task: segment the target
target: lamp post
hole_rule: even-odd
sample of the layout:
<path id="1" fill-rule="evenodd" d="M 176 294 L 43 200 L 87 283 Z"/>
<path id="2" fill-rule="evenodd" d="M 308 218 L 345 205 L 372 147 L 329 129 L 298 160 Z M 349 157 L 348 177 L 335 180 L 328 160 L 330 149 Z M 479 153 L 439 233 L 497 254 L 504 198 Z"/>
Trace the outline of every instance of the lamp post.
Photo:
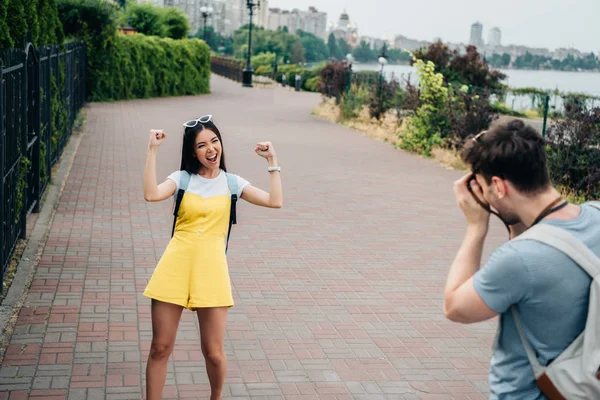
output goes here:
<path id="1" fill-rule="evenodd" d="M 379 101 L 381 105 L 381 103 L 382 89 L 384 77 L 383 73 L 384 67 L 388 62 L 387 57 L 386 51 L 386 47 L 385 44 L 382 48 L 382 52 L 380 56 L 379 57 L 378 61 L 381 66 L 380 78 L 379 87 Z"/>
<path id="2" fill-rule="evenodd" d="M 202 6 L 200 9 L 201 14 L 203 18 L 204 25 L 203 32 L 203 40 L 206 41 L 206 28 L 207 18 L 212 15 L 214 11 L 212 7 Z"/>
<path id="3" fill-rule="evenodd" d="M 353 55 L 349 52 L 346 56 L 346 59 L 348 63 L 347 76 L 346 92 L 350 91 L 352 80 L 352 67 L 354 59 Z"/>
<path id="4" fill-rule="evenodd" d="M 252 24 L 254 9 L 260 7 L 260 0 L 246 0 L 246 5 L 249 11 L 249 36 L 248 45 L 247 62 L 246 67 L 243 71 L 243 87 L 252 87 L 252 83 L 253 71 L 251 63 L 252 31 Z"/>

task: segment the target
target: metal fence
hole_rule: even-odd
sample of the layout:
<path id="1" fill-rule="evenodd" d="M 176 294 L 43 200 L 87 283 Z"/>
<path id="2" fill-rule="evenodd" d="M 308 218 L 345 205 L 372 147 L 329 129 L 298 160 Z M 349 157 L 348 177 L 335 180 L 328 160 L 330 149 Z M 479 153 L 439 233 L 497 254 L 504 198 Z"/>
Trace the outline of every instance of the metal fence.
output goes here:
<path id="1" fill-rule="evenodd" d="M 221 57 L 217 57 L 213 56 L 211 59 L 211 71 L 216 74 L 241 83 L 243 78 L 243 63 L 238 60 L 230 58 Z"/>
<path id="2" fill-rule="evenodd" d="M 51 169 L 61 155 L 70 135 L 75 118 L 85 102 L 85 45 L 81 43 L 70 43 L 63 47 L 51 46 L 36 48 L 29 42 L 24 49 L 11 49 L 0 54 L 0 176 L 3 180 L 0 186 L 0 218 L 2 222 L 0 244 L 0 289 L 8 262 L 18 240 L 25 237 L 27 216 L 32 212 L 39 212 L 41 198 L 51 178 Z"/>

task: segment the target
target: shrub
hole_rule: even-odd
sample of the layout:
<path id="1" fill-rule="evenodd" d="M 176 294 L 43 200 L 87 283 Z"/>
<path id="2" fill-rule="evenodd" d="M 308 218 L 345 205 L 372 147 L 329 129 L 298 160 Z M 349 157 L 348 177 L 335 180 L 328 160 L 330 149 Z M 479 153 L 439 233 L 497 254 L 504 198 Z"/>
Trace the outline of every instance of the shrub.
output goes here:
<path id="1" fill-rule="evenodd" d="M 86 44 L 86 66 L 88 99 L 92 101 L 106 100 L 111 97 L 106 93 L 113 90 L 108 88 L 117 77 L 113 76 L 115 65 L 111 65 L 113 48 L 116 40 L 116 21 L 118 9 L 117 5 L 100 0 L 61 0 L 58 4 L 59 17 L 63 25 L 65 36 L 83 40 Z"/>
<path id="2" fill-rule="evenodd" d="M 600 107 L 594 108 L 566 107 L 564 119 L 553 121 L 548 130 L 548 144 L 547 148 L 549 166 L 552 179 L 555 184 L 572 189 L 578 195 L 591 199 L 600 197 Z"/>
<path id="3" fill-rule="evenodd" d="M 270 66 L 264 65 L 260 65 L 262 66 L 258 66 L 255 71 L 255 74 L 261 76 L 271 76 L 273 73 L 273 68 Z"/>
<path id="4" fill-rule="evenodd" d="M 342 61 L 343 62 L 333 62 L 326 65 L 320 72 L 321 81 L 319 90 L 324 96 L 336 98 L 336 102 L 339 104 L 342 95 L 346 90 L 348 85 L 349 71 L 349 67 L 347 63 Z"/>
<path id="5" fill-rule="evenodd" d="M 61 0 L 59 11 L 67 35 L 83 39 L 87 46 L 88 98 L 93 101 L 99 101 L 207 93 L 209 89 L 210 63 L 210 55 L 208 45 L 197 39 L 176 40 L 141 34 L 131 35 L 117 35 L 116 30 L 118 11 L 118 6 L 103 0 Z M 131 5 L 128 9 L 149 32 L 156 32 L 155 23 L 162 22 L 154 17 L 157 10 L 162 11 L 159 7 Z"/>
<path id="6" fill-rule="evenodd" d="M 371 87 L 371 91 L 369 101 L 369 111 L 371 117 L 379 119 L 389 110 L 395 107 L 397 100 L 398 102 L 397 94 L 400 89 L 399 83 L 396 80 L 388 81 L 384 79 L 380 79 L 378 84 Z"/>
<path id="7" fill-rule="evenodd" d="M 447 106 L 443 108 L 442 114 L 448 122 L 447 129 L 440 132 L 445 145 L 455 150 L 462 148 L 465 141 L 470 135 L 475 135 L 488 128 L 493 121 L 497 119 L 497 115 L 494 111 L 489 100 L 490 93 L 485 91 L 480 92 L 476 94 L 469 93 L 465 90 L 451 90 L 448 100 Z"/>
<path id="8" fill-rule="evenodd" d="M 426 62 L 415 59 L 414 64 L 417 68 L 417 74 L 420 79 L 420 86 L 421 90 L 420 95 L 421 104 L 413 116 L 409 117 L 407 131 L 400 142 L 400 147 L 410 151 L 421 153 L 428 156 L 435 145 L 440 144 L 441 140 L 442 132 L 448 128 L 448 122 L 442 111 L 447 104 L 448 100 L 448 88 L 444 86 L 444 78 L 442 74 L 435 72 L 435 64 L 430 61 Z"/>
<path id="9" fill-rule="evenodd" d="M 421 104 L 420 97 L 420 93 L 418 87 L 414 85 L 408 79 L 405 83 L 404 88 L 398 91 L 396 95 L 396 112 L 400 121 L 407 115 L 413 115 L 420 106 Z"/>
<path id="10" fill-rule="evenodd" d="M 251 57 L 251 64 L 253 69 L 257 70 L 259 67 L 264 66 L 272 66 L 276 59 L 276 54 L 274 53 L 269 52 L 265 52 Z"/>
<path id="11" fill-rule="evenodd" d="M 115 66 L 116 71 L 108 82 L 102 83 L 98 89 L 107 100 L 126 99 L 200 94 L 209 92 L 210 64 L 210 55 L 208 46 L 203 42 L 197 39 L 175 40 L 168 38 L 149 37 L 141 34 L 135 35 L 119 35 L 111 54 L 111 64 Z"/>
<path id="12" fill-rule="evenodd" d="M 363 107 L 369 103 L 370 98 L 370 94 L 368 90 L 365 86 L 360 86 L 356 84 L 353 84 L 348 92 L 343 95 L 340 105 L 341 113 L 341 117 L 345 120 L 357 117 L 358 113 L 362 112 Z"/>
<path id="13" fill-rule="evenodd" d="M 314 92 L 319 92 L 319 88 L 321 84 L 321 77 L 319 76 L 315 76 L 306 80 L 305 81 L 305 85 L 304 85 L 307 91 Z"/>
<path id="14" fill-rule="evenodd" d="M 163 37 L 167 35 L 167 28 L 164 23 L 163 16 L 164 11 L 160 8 L 151 4 L 130 4 L 127 9 L 126 15 L 130 25 L 135 28 L 138 32 L 146 35 Z"/>

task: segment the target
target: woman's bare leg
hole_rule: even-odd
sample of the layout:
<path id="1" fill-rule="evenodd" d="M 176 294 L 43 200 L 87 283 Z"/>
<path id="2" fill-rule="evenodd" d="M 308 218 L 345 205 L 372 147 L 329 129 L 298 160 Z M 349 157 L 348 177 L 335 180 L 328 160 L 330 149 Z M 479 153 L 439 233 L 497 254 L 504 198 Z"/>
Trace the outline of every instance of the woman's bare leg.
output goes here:
<path id="1" fill-rule="evenodd" d="M 200 328 L 202 352 L 205 358 L 208 376 L 211 388 L 211 395 L 210 400 L 222 400 L 222 394 L 227 368 L 227 361 L 224 350 L 224 340 L 228 307 L 221 307 L 217 308 L 208 308 L 198 309 L 197 312 Z"/>
<path id="2" fill-rule="evenodd" d="M 146 389 L 147 400 L 161 400 L 163 390 L 166 378 L 168 360 L 173 350 L 179 323 L 182 313 L 183 307 L 178 305 L 163 302 L 152 299 L 152 330 L 153 334 L 151 347 L 147 364 L 146 375 Z"/>

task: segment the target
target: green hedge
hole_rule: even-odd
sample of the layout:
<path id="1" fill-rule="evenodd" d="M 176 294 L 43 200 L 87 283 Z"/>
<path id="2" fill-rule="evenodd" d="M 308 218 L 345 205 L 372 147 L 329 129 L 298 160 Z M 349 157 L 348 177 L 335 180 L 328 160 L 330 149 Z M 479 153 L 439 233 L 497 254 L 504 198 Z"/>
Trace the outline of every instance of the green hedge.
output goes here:
<path id="1" fill-rule="evenodd" d="M 197 39 L 176 40 L 140 34 L 130 35 L 116 34 L 119 7 L 103 0 L 60 0 L 58 10 L 66 35 L 86 42 L 87 56 L 88 100 L 93 101 L 107 101 L 127 99 L 209 93 L 210 61 L 210 49 L 205 43 Z"/>
<path id="2" fill-rule="evenodd" d="M 136 34 L 137 35 L 118 35 L 108 54 L 109 58 L 107 63 L 111 68 L 104 71 L 98 71 L 98 78 L 91 95 L 93 101 L 105 101 L 127 99 L 201 94 L 209 92 L 210 66 L 210 56 L 209 47 L 203 42 L 197 39 L 176 40 Z"/>
<path id="3" fill-rule="evenodd" d="M 62 31 L 62 26 L 58 18 L 56 0 L 0 0 L 0 50 L 5 50 L 13 48 L 22 49 L 28 32 L 32 43 L 36 46 L 62 44 L 64 39 Z"/>

